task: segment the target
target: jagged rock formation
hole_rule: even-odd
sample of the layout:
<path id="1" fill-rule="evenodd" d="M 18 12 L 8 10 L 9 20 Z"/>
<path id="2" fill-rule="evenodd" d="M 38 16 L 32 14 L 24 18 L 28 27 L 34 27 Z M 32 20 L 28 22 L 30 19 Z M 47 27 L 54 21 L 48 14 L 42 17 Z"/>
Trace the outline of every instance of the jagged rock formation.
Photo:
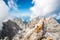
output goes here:
<path id="1" fill-rule="evenodd" d="M 55 20 L 53 20 L 55 19 L 51 17 L 47 20 L 46 25 L 46 32 L 45 36 L 47 37 L 51 37 L 52 39 L 53 40 L 60 40 L 60 36 L 59 38 L 60 34 L 60 24 Z"/>
<path id="2" fill-rule="evenodd" d="M 18 35 L 17 33 L 13 39 L 13 40 L 17 40 L 15 39 L 19 40 L 17 39 L 22 40 L 26 32 L 24 31 L 26 31 L 26 27 L 25 24 L 24 24 L 22 19 L 20 18 L 15 18 L 11 21 L 13 21 L 18 25 L 20 25 L 18 26 L 22 29 L 20 31 L 19 29 Z"/>
<path id="3" fill-rule="evenodd" d="M 60 25 L 55 19 L 51 17 L 45 18 L 38 18 L 38 17 L 33 20 L 29 22 L 28 23 L 26 26 L 20 18 L 18 18 L 11 20 L 8 21 L 3 23 L 3 29 L 1 33 L 0 38 L 2 40 L 60 40 Z"/>
<path id="4" fill-rule="evenodd" d="M 36 25 L 38 26 L 36 26 L 28 32 L 27 33 L 25 36 L 24 40 L 60 40 L 60 36 L 59 38 L 60 34 L 60 24 L 53 18 L 51 17 L 48 19 L 43 18 L 43 21 L 40 20 L 38 24 Z M 42 23 L 42 24 L 41 25 L 41 23 Z M 43 25 L 43 26 L 42 27 L 42 25 Z"/>
<path id="5" fill-rule="evenodd" d="M 15 18 L 11 21 L 13 21 L 17 23 L 17 25 L 19 25 L 21 29 L 25 28 L 25 24 L 24 24 L 22 19 L 20 18 Z"/>
<path id="6" fill-rule="evenodd" d="M 24 40 L 39 40 L 44 36 L 42 36 L 44 32 L 42 25 L 43 27 L 43 20 L 42 20 L 38 23 L 40 24 L 38 24 L 32 29 L 28 32 L 27 33 L 25 36 Z"/>
<path id="7" fill-rule="evenodd" d="M 39 22 L 40 18 L 38 17 L 35 18 L 29 21 L 27 25 L 26 26 L 26 32 L 27 32 L 31 29 L 35 27 L 35 25 Z"/>
<path id="8" fill-rule="evenodd" d="M 30 28 L 32 28 L 39 22 L 40 18 L 38 17 L 35 18 L 28 22 L 28 24 L 26 26 Z"/>
<path id="9" fill-rule="evenodd" d="M 22 40 L 23 36 L 25 35 L 25 24 L 23 22 L 21 18 L 15 18 L 11 20 L 10 19 L 7 21 L 6 22 L 3 22 L 3 29 L 1 33 L 0 40 L 18 40 L 19 39 L 19 40 Z M 18 31 L 17 29 L 19 29 Z M 10 38 L 9 36 L 11 36 Z M 10 34 L 12 34 L 10 35 Z M 19 38 L 17 39 L 17 38 Z M 17 28 L 16 28 L 17 27 Z M 16 32 L 16 33 L 15 33 Z"/>
<path id="10" fill-rule="evenodd" d="M 3 22 L 3 31 L 2 29 L 0 36 L 1 34 L 0 39 L 4 40 L 3 39 L 7 37 L 9 40 L 13 40 L 11 39 L 17 34 L 20 29 L 18 25 L 14 22 L 10 20 L 6 21 L 8 22 Z"/>

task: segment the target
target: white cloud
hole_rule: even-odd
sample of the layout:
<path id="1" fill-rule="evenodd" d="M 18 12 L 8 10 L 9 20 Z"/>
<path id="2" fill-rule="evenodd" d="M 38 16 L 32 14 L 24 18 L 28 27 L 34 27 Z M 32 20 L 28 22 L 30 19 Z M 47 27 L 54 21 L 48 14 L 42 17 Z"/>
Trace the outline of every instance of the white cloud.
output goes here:
<path id="1" fill-rule="evenodd" d="M 58 14 L 53 15 L 53 18 L 54 16 L 57 20 L 60 19 L 60 13 Z"/>
<path id="2" fill-rule="evenodd" d="M 29 12 L 25 13 L 19 13 L 21 12 L 17 13 L 13 12 L 15 13 L 11 13 L 10 15 L 16 17 L 30 17 L 31 15 Z"/>
<path id="3" fill-rule="evenodd" d="M 17 5 L 14 1 L 15 0 L 9 0 L 8 2 L 8 6 L 12 9 L 16 11 L 19 11 Z M 17 1 L 18 0 L 16 0 L 16 1 Z"/>
<path id="4" fill-rule="evenodd" d="M 6 19 L 5 18 L 4 22 L 10 19 L 11 20 L 15 18 L 16 17 L 21 18 L 24 22 L 25 18 L 28 18 L 31 16 L 31 13 L 29 12 L 24 13 L 26 12 L 13 12 L 11 13 L 10 13 Z M 29 20 L 30 19 L 28 19 L 28 20 Z"/>
<path id="5" fill-rule="evenodd" d="M 48 13 L 50 13 L 54 11 L 58 8 L 59 3 L 58 3 L 60 0 L 33 0 L 34 6 L 29 9 L 32 11 L 31 19 L 32 18 L 39 16 L 43 16 L 47 14 Z"/>
<path id="6" fill-rule="evenodd" d="M 3 0 L 0 0 L 0 31 L 2 28 L 2 21 L 7 17 L 9 8 L 7 6 L 4 2 Z"/>

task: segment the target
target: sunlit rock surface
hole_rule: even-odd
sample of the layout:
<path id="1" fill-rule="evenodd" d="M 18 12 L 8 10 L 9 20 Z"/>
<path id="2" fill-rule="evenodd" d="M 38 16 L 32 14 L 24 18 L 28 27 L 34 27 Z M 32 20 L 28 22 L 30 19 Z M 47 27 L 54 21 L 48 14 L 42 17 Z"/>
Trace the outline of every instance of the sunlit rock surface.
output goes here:
<path id="1" fill-rule="evenodd" d="M 43 21 L 40 20 L 40 21 L 38 22 L 37 26 L 35 25 L 35 27 L 28 32 L 27 33 L 25 36 L 24 40 L 60 40 L 60 37 L 59 36 L 60 36 L 60 24 L 53 17 L 43 18 Z M 39 26 L 41 27 L 41 25 L 44 25 L 42 26 L 42 29 L 39 30 L 37 29 L 37 31 L 40 31 L 40 32 L 37 33 L 35 32 L 36 31 L 36 29 L 34 29 L 34 28 L 39 28 Z M 40 25 L 38 26 L 38 24 Z M 41 21 L 41 22 L 40 21 Z M 42 24 L 41 24 L 42 23 Z M 38 26 L 38 27 L 37 26 Z M 35 31 L 34 30 L 35 30 Z M 42 30 L 42 31 L 41 31 Z M 38 35 L 39 34 L 39 35 Z"/>
<path id="2" fill-rule="evenodd" d="M 22 40 L 26 32 L 25 33 L 26 28 L 25 24 L 24 24 L 22 19 L 20 18 L 15 18 L 11 21 L 14 21 L 20 28 L 19 32 L 13 37 L 13 40 Z"/>
<path id="3" fill-rule="evenodd" d="M 28 31 L 33 28 L 34 28 L 37 23 L 38 23 L 40 19 L 41 18 L 37 17 L 35 18 L 31 20 L 30 20 L 26 26 L 26 31 Z"/>
<path id="4" fill-rule="evenodd" d="M 3 22 L 3 29 L 0 33 L 0 40 L 60 40 L 60 24 L 52 17 L 47 17 L 49 18 L 41 17 L 43 18 L 36 17 L 36 18 L 32 20 L 29 22 L 27 23 L 29 24 L 24 24 L 22 19 L 18 18 L 11 20 L 6 21 L 8 22 Z M 2 37 L 2 35 L 3 35 L 3 36 Z"/>
<path id="5" fill-rule="evenodd" d="M 36 27 L 33 28 L 28 32 L 27 33 L 25 36 L 24 40 L 38 40 L 42 38 L 44 36 L 42 36 L 44 32 L 43 27 L 44 27 L 43 24 L 43 20 L 40 20 L 38 24 L 34 26 Z"/>
<path id="6" fill-rule="evenodd" d="M 30 28 L 32 28 L 39 22 L 40 18 L 38 17 L 35 18 L 29 21 L 27 25 L 26 26 Z"/>
<path id="7" fill-rule="evenodd" d="M 23 29 L 24 27 L 25 29 L 25 24 L 24 24 L 22 19 L 20 18 L 14 18 L 13 21 L 17 23 L 17 25 L 21 26 L 19 27 Z"/>
<path id="8" fill-rule="evenodd" d="M 47 20 L 46 25 L 46 32 L 45 36 L 47 37 L 51 37 L 52 39 L 53 40 L 60 40 L 60 36 L 59 38 L 60 34 L 60 24 L 53 18 L 51 17 Z"/>

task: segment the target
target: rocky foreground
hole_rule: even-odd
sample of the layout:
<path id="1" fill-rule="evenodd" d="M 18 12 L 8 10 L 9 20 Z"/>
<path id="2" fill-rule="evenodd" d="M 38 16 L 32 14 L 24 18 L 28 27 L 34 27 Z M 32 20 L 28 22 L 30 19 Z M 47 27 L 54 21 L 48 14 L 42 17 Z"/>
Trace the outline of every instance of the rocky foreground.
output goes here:
<path id="1" fill-rule="evenodd" d="M 35 22 L 34 20 L 27 23 L 29 24 L 25 25 L 22 20 L 15 20 L 17 19 L 13 20 L 8 20 L 7 22 L 3 22 L 3 29 L 0 33 L 0 40 L 60 40 L 60 25 L 54 18 L 50 17 L 48 18 L 39 18 L 41 19 L 37 18 L 36 17 Z"/>

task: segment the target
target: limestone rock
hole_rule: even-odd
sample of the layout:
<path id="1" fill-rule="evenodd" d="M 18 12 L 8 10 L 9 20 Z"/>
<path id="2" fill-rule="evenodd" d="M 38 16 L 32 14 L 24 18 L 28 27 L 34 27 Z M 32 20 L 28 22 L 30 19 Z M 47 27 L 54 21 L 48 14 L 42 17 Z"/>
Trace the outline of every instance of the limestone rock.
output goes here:
<path id="1" fill-rule="evenodd" d="M 59 38 L 60 34 L 60 25 L 54 18 L 50 17 L 46 22 L 46 32 L 45 36 L 48 37 L 48 36 L 52 38 L 54 40 L 60 40 L 60 36 Z"/>
<path id="2" fill-rule="evenodd" d="M 60 24 L 52 17 L 47 18 L 49 19 L 45 18 L 42 18 L 35 26 L 35 27 L 28 32 L 27 33 L 25 36 L 24 40 L 60 40 Z M 43 21 L 42 22 L 42 20 L 43 20 Z M 41 26 L 42 25 L 44 26 Z M 41 28 L 42 28 L 42 29 L 41 30 Z M 37 29 L 37 30 L 36 31 L 36 29 Z M 38 36 L 38 34 L 39 34 L 39 35 Z"/>
<path id="3" fill-rule="evenodd" d="M 35 27 L 28 32 L 27 33 L 25 36 L 24 40 L 38 40 L 42 38 L 43 36 L 44 31 L 43 28 L 43 20 L 39 20 L 41 21 L 36 25 L 35 26 Z"/>
<path id="4" fill-rule="evenodd" d="M 3 29 L 0 33 L 0 40 L 60 40 L 60 25 L 53 17 L 43 18 L 37 18 L 39 17 L 35 18 L 36 19 L 32 20 L 29 22 L 28 23 L 26 26 L 21 19 L 17 18 L 18 19 L 8 20 L 7 22 L 3 22 Z"/>
<path id="5" fill-rule="evenodd" d="M 15 36 L 20 29 L 18 25 L 14 22 L 10 20 L 6 21 L 8 22 L 3 22 L 3 29 L 1 33 L 1 37 L 0 38 L 4 39 L 6 37 L 10 38 L 8 39 L 10 40 Z"/>
<path id="6" fill-rule="evenodd" d="M 39 22 L 40 18 L 38 17 L 35 18 L 29 21 L 27 25 L 26 26 L 30 28 L 34 28 L 35 25 Z"/>
<path id="7" fill-rule="evenodd" d="M 25 24 L 24 24 L 22 19 L 20 18 L 14 18 L 12 21 L 16 22 L 17 26 L 18 24 L 21 29 L 25 28 Z"/>

